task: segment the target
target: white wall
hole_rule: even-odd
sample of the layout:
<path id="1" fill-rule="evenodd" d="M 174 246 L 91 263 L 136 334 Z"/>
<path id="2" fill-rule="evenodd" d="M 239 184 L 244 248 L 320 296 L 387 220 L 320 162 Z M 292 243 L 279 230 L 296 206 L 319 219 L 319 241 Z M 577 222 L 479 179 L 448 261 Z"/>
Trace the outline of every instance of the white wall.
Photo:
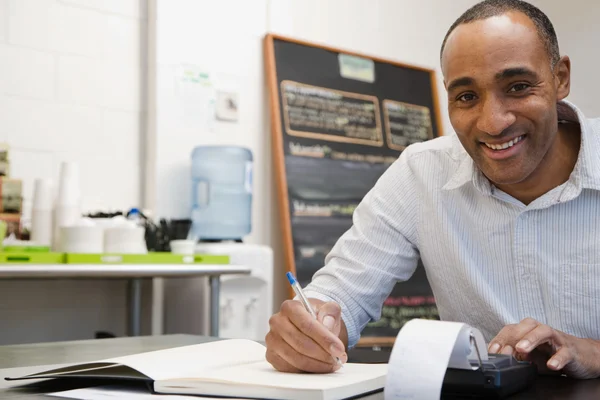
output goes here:
<path id="1" fill-rule="evenodd" d="M 582 109 L 588 118 L 595 117 L 600 117 L 600 79 L 598 79 L 598 67 L 600 63 L 600 55 L 598 41 L 600 37 L 600 1 L 578 0 L 570 1 L 567 6 L 561 0 L 531 0 L 531 2 L 544 11 L 552 21 L 558 37 L 561 55 L 568 55 L 572 63 L 572 80 L 571 93 L 568 99 Z"/>
<path id="2" fill-rule="evenodd" d="M 80 167 L 84 211 L 128 208 L 140 204 L 141 151 L 140 153 L 142 126 L 145 122 L 143 102 L 145 75 L 146 0 L 0 0 L 0 142 L 8 142 L 11 147 L 11 174 L 24 180 L 24 212 L 29 215 L 34 179 L 38 177 L 58 180 L 59 165 L 63 160 L 77 162 Z M 125 329 L 125 283 L 115 281 L 78 281 L 32 282 L 0 281 L 0 343 L 16 343 L 36 341 L 93 338 L 94 331 L 101 329 L 123 334 Z"/>
<path id="3" fill-rule="evenodd" d="M 11 154 L 13 176 L 24 180 L 25 210 L 30 206 L 34 178 L 41 177 L 57 180 L 60 161 L 78 161 L 81 170 L 84 210 L 131 207 L 140 203 L 140 124 L 143 120 L 142 83 L 146 68 L 143 50 L 145 34 L 145 1 L 135 0 L 112 1 L 92 0 L 0 0 L 0 111 L 0 141 L 7 141 L 13 149 Z"/>
<path id="4" fill-rule="evenodd" d="M 270 158 L 269 133 L 265 124 L 265 105 L 262 57 L 262 38 L 266 29 L 267 0 L 240 1 L 236 0 L 209 1 L 205 0 L 157 0 L 156 43 L 156 114 L 150 118 L 156 120 L 156 163 L 148 178 L 156 181 L 156 190 L 147 201 L 153 205 L 157 215 L 165 215 L 169 217 L 190 217 L 190 156 L 194 146 L 216 144 L 245 146 L 251 149 L 255 158 L 254 175 L 254 186 L 253 231 L 247 241 L 254 243 L 269 243 L 270 233 L 267 227 L 270 216 L 263 211 L 269 210 L 271 186 L 267 173 L 270 169 Z M 216 90 L 229 89 L 239 93 L 240 113 L 236 123 L 215 121 L 212 114 L 203 115 L 199 108 L 185 110 L 191 98 L 182 93 L 182 88 L 178 84 L 178 72 L 184 67 L 207 71 Z"/>

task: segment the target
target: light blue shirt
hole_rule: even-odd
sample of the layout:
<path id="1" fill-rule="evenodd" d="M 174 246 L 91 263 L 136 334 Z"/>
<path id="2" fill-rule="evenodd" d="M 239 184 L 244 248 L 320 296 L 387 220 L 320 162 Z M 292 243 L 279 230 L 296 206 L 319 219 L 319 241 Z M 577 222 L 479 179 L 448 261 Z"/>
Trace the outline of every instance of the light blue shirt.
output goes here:
<path id="1" fill-rule="evenodd" d="M 421 257 L 442 320 L 463 322 L 480 329 L 488 342 L 506 325 L 531 317 L 561 331 L 580 337 L 600 339 L 600 119 L 588 120 L 572 103 L 564 103 L 576 111 L 581 127 L 581 145 L 577 161 L 569 180 L 527 205 L 494 187 L 475 165 L 456 136 L 447 136 L 409 146 L 384 174 L 355 210 L 352 228 L 341 237 L 326 259 L 326 265 L 316 273 L 305 291 L 307 296 L 338 302 L 342 308 L 342 317 L 347 327 L 350 347 L 356 344 L 365 325 L 380 318 L 382 305 L 396 282 L 410 279 Z"/>

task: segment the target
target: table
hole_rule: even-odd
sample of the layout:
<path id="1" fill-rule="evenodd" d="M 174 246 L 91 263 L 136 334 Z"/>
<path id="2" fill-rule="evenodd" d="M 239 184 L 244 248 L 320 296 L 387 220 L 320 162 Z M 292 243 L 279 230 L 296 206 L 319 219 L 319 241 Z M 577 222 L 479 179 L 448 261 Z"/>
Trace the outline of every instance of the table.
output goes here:
<path id="1" fill-rule="evenodd" d="M 231 274 L 248 274 L 252 271 L 248 267 L 236 265 L 182 264 L 45 264 L 28 264 L 26 265 L 6 265 L 0 266 L 0 279 L 89 279 L 96 278 L 107 279 L 111 278 L 122 279 L 128 279 L 128 305 L 129 309 L 128 322 L 128 335 L 133 336 L 139 336 L 141 332 L 141 300 L 142 290 L 141 286 L 143 278 L 186 277 L 194 277 L 208 276 L 210 284 L 210 335 L 218 338 L 219 320 L 219 311 L 220 275 Z"/>
<path id="2" fill-rule="evenodd" d="M 16 375 L 25 374 L 33 370 L 32 366 L 41 365 L 85 362 L 155 350 L 201 343 L 218 339 L 213 337 L 186 335 L 167 335 L 163 336 L 121 338 L 7 346 L 0 346 L 0 369 L 19 367 L 19 373 L 12 372 L 7 375 Z M 509 400 L 529 400 L 533 399 L 548 400 L 579 399 L 583 400 L 600 398 L 600 380 L 576 380 L 556 377 L 540 376 L 529 390 L 509 397 Z M 74 387 L 66 387 L 60 380 L 44 382 L 44 385 L 33 387 L 29 384 L 22 382 L 7 382 L 0 379 L 0 399 L 13 400 L 56 399 L 43 394 L 69 389 Z M 371 357 L 363 348 L 349 351 L 349 361 L 359 362 Z M 368 399 L 384 399 L 381 394 L 368 396 Z M 3 369 L 0 373 L 0 378 L 6 377 L 6 373 Z"/>
<path id="3" fill-rule="evenodd" d="M 164 336 L 146 336 L 104 339 L 73 341 L 33 344 L 0 346 L 0 369 L 20 367 L 25 373 L 35 365 L 65 364 L 94 361 L 100 359 L 129 355 L 138 353 L 201 343 L 217 339 L 208 337 L 188 335 L 166 335 Z M 14 389 L 15 386 L 28 386 L 27 382 L 8 382 L 3 380 L 6 375 L 2 373 L 0 380 L 0 399 L 20 400 L 43 399 L 58 399 L 42 394 L 71 389 L 71 387 L 64 387 L 59 381 L 41 388 Z"/>

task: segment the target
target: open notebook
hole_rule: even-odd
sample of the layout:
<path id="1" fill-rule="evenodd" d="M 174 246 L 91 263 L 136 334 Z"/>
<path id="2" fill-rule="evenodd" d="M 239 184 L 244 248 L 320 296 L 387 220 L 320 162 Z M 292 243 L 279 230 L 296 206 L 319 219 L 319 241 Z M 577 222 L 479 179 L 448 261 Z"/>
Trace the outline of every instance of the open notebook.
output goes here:
<path id="1" fill-rule="evenodd" d="M 265 359 L 265 346 L 252 341 L 241 339 L 231 339 L 144 353 L 123 357 L 108 359 L 90 363 L 79 364 L 20 377 L 5 377 L 9 380 L 71 377 L 140 380 L 149 382 L 156 393 L 273 399 L 343 399 L 383 390 L 387 371 L 387 364 L 358 364 L 348 363 L 335 373 L 327 374 L 294 374 L 277 372 Z"/>

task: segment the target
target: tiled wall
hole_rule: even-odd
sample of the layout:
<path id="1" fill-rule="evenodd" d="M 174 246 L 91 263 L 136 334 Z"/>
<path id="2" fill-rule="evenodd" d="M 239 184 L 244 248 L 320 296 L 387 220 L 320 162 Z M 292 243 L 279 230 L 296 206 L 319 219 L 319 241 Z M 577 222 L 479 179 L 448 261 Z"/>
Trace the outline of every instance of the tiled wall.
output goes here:
<path id="1" fill-rule="evenodd" d="M 34 178 L 41 177 L 57 180 L 61 160 L 79 162 L 83 195 L 83 209 L 88 210 L 112 208 L 120 209 L 140 205 L 140 145 L 145 103 L 142 99 L 146 68 L 145 39 L 147 5 L 145 0 L 0 0 L 0 141 L 7 141 L 12 147 L 12 176 L 24 179 L 25 213 L 30 206 Z"/>
<path id="2" fill-rule="evenodd" d="M 11 146 L 12 175 L 24 180 L 25 214 L 29 214 L 34 178 L 41 177 L 57 180 L 60 164 L 63 160 L 79 162 L 84 210 L 123 209 L 140 204 L 142 135 L 144 131 L 145 107 L 147 0 L 0 0 L 0 142 L 8 142 Z M 123 336 L 126 329 L 126 284 L 122 281 L 62 281 L 0 281 L 0 344 L 93 338 L 95 331 L 104 330 Z"/>

